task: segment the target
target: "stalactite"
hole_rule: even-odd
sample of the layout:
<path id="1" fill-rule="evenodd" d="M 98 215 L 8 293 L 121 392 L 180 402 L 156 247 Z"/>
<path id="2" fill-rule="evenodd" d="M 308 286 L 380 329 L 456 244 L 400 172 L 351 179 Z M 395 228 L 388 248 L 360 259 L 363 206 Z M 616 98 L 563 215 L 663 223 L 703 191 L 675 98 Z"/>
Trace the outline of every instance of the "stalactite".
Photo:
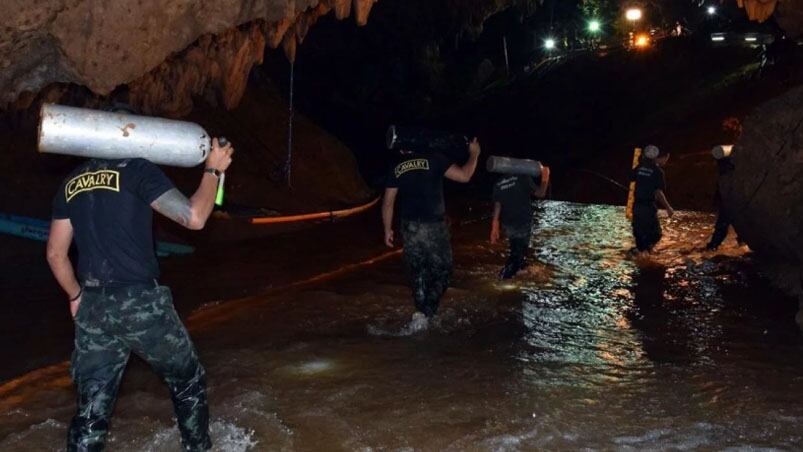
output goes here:
<path id="1" fill-rule="evenodd" d="M 43 88 L 54 83 L 70 82 L 85 86 L 98 95 L 106 95 L 122 84 L 129 84 L 132 99 L 148 112 L 180 115 L 192 110 L 193 97 L 216 98 L 227 108 L 233 108 L 241 98 L 251 66 L 261 63 L 265 45 L 276 48 L 281 44 L 289 60 L 295 60 L 296 49 L 319 18 L 333 11 L 338 19 L 349 17 L 353 10 L 357 24 L 364 25 L 375 0 L 275 0 L 267 3 L 239 0 L 200 0 L 192 7 L 186 2 L 154 0 L 139 0 L 135 6 L 124 0 L 108 0 L 101 2 L 74 0 L 57 8 L 59 0 L 39 0 L 12 15 L 9 24 L 0 29 L 0 108 L 17 108 L 21 105 L 29 105 Z"/>
<path id="2" fill-rule="evenodd" d="M 353 6 L 356 23 L 360 26 L 363 26 L 367 24 L 368 18 L 372 7 L 376 0 L 353 0 Z"/>
<path id="3" fill-rule="evenodd" d="M 282 42 L 287 31 L 294 22 L 293 19 L 285 18 L 280 21 L 267 25 L 268 33 L 268 39 L 267 41 L 269 46 L 274 49 L 278 47 Z"/>
<path id="4" fill-rule="evenodd" d="M 339 20 L 343 20 L 351 15 L 352 0 L 326 0 L 329 5 L 334 9 L 336 18 Z"/>
<path id="5" fill-rule="evenodd" d="M 760 22 L 763 22 L 771 16 L 775 10 L 778 0 L 737 0 L 739 6 L 745 9 L 750 19 Z"/>
<path id="6" fill-rule="evenodd" d="M 154 70 L 129 84 L 129 96 L 132 103 L 148 113 L 155 113 L 178 117 L 189 113 L 193 106 L 193 98 L 204 95 L 208 98 L 209 90 L 218 93 L 218 97 L 225 108 L 232 109 L 238 104 L 245 90 L 249 72 L 253 66 L 262 62 L 266 42 L 264 23 L 255 22 L 243 29 L 232 29 L 218 36 L 204 35 L 195 45 L 181 54 L 167 60 Z"/>
<path id="7" fill-rule="evenodd" d="M 287 33 L 282 43 L 283 48 L 286 56 L 291 63 L 294 63 L 296 58 L 297 42 L 298 42 L 294 33 Z"/>

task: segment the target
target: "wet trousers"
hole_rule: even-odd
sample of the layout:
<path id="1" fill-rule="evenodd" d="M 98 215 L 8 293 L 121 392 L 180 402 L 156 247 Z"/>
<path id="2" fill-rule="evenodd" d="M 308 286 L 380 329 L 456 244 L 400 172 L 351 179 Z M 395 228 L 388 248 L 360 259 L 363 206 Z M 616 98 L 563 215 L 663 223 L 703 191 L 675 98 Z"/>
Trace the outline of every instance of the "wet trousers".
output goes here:
<path id="1" fill-rule="evenodd" d="M 131 352 L 145 360 L 167 385 L 170 391 L 184 451 L 200 451 L 212 448 L 208 430 L 208 410 L 204 369 L 200 364 L 196 351 L 174 308 L 169 288 L 153 284 L 145 286 L 133 286 L 115 289 L 86 287 L 75 320 L 75 349 L 72 356 L 71 373 L 78 390 L 77 411 L 69 426 L 67 451 L 102 451 L 109 428 L 109 420 L 116 398 L 120 382 Z"/>
<path id="2" fill-rule="evenodd" d="M 727 236 L 731 221 L 730 216 L 720 209 L 716 221 L 714 231 L 710 240 L 707 245 L 707 249 L 714 250 L 720 246 Z M 741 242 L 738 236 L 737 241 Z"/>
<path id="3" fill-rule="evenodd" d="M 416 309 L 428 317 L 433 316 L 437 311 L 441 298 L 448 287 L 453 264 L 450 235 L 445 221 L 432 222 L 402 221 L 401 226 L 402 238 L 404 242 L 403 257 L 411 283 L 414 301 Z"/>
<path id="4" fill-rule="evenodd" d="M 526 262 L 532 233 L 532 221 L 520 224 L 507 224 L 503 225 L 504 232 L 508 239 L 509 245 L 509 254 L 505 265 L 499 274 L 500 278 L 505 279 L 511 278 L 526 266 Z"/>
<path id="5" fill-rule="evenodd" d="M 640 251 L 650 251 L 660 240 L 662 236 L 661 227 L 657 215 L 657 209 L 654 205 L 641 203 L 636 203 L 633 208 L 633 212 L 632 227 L 637 249 Z"/>

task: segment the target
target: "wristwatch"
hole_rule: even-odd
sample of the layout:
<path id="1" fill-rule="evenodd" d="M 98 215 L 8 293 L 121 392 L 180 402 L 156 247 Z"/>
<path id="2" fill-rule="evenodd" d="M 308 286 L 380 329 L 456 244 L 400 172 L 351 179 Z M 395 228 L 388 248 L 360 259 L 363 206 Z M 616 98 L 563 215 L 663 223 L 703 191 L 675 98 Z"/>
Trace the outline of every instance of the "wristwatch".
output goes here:
<path id="1" fill-rule="evenodd" d="M 213 168 L 207 168 L 203 171 L 206 173 L 208 173 L 212 174 L 219 179 L 221 178 L 221 177 L 224 173 L 221 171 L 217 169 Z"/>

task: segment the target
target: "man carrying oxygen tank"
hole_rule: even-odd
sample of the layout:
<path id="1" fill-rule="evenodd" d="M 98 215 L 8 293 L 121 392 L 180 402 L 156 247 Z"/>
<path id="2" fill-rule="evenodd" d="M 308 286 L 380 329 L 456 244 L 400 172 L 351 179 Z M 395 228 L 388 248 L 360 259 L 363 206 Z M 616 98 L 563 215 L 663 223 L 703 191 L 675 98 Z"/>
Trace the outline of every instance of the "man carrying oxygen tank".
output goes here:
<path id="1" fill-rule="evenodd" d="M 518 174 L 501 174 L 494 185 L 493 194 L 493 214 L 490 241 L 493 245 L 500 239 L 500 221 L 509 242 L 509 255 L 505 265 L 498 275 L 502 279 L 510 279 L 525 267 L 532 232 L 533 216 L 532 197 L 543 198 L 546 194 L 550 176 L 550 169 L 545 166 L 541 168 L 538 185 L 533 176 Z"/>
<path id="2" fill-rule="evenodd" d="M 103 449 L 109 427 L 109 420 L 122 376 L 131 352 L 143 358 L 166 383 L 170 391 L 184 449 L 190 451 L 210 449 L 205 373 L 191 340 L 174 309 L 169 288 L 158 284 L 159 271 L 152 236 L 152 209 L 189 229 L 202 230 L 213 209 L 218 180 L 231 163 L 233 150 L 229 144 L 223 147 L 214 139 L 199 186 L 190 199 L 186 198 L 154 163 L 141 158 L 115 160 L 93 159 L 81 165 L 68 176 L 54 197 L 52 220 L 47 248 L 47 259 L 55 278 L 66 293 L 75 325 L 75 348 L 72 356 L 71 373 L 78 390 L 77 411 L 69 427 L 67 451 L 98 451 Z M 76 273 L 67 253 L 74 238 L 80 259 Z"/>
<path id="3" fill-rule="evenodd" d="M 469 182 L 475 171 L 480 150 L 480 146 L 476 138 L 468 144 L 469 158 L 462 166 L 452 163 L 442 154 L 435 152 L 415 152 L 403 148 L 399 150 L 399 160 L 388 174 L 382 209 L 385 245 L 393 248 L 395 237 L 393 226 L 394 208 L 398 197 L 401 236 L 403 240 L 403 257 L 409 274 L 416 309 L 411 326 L 414 330 L 425 328 L 429 319 L 436 314 L 442 296 L 447 289 L 452 268 L 452 253 L 449 232 L 445 217 L 445 206 L 443 194 L 443 177 L 462 183 Z"/>
<path id="4" fill-rule="evenodd" d="M 640 253 L 649 253 L 660 240 L 662 236 L 661 226 L 657 214 L 657 204 L 666 209 L 669 217 L 673 216 L 674 212 L 665 195 L 665 178 L 662 168 L 667 162 L 669 158 L 669 153 L 661 152 L 659 148 L 653 145 L 648 145 L 645 149 L 639 164 L 633 171 L 631 178 L 635 183 L 635 199 L 633 209 L 632 227 L 636 245 L 636 250 Z"/>

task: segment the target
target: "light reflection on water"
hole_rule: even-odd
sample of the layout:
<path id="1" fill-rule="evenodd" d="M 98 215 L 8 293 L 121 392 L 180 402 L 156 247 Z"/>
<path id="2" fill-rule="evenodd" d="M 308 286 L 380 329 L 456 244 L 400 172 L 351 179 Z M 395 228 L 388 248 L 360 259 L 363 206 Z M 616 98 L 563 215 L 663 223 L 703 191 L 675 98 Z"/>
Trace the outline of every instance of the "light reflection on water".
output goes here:
<path id="1" fill-rule="evenodd" d="M 681 213 L 667 223 L 658 255 L 638 263 L 625 256 L 631 244 L 629 227 L 620 208 L 548 202 L 540 205 L 533 239 L 535 260 L 528 273 L 503 284 L 494 278 L 502 262 L 501 248 L 486 244 L 484 223 L 455 235 L 457 270 L 437 320 L 422 334 L 402 335 L 412 310 L 399 261 L 388 262 L 341 279 L 270 298 L 215 328 L 193 333 L 209 375 L 214 433 L 219 450 L 385 450 L 684 449 L 767 448 L 800 449 L 803 409 L 803 341 L 791 319 L 792 312 L 766 299 L 778 296 L 753 276 L 749 258 L 731 241 L 717 256 L 692 250 L 705 243 L 713 219 L 709 214 Z M 170 405 L 160 384 L 146 371 L 134 368 L 126 379 L 114 421 L 113 450 L 177 450 L 177 434 L 171 423 Z M 57 450 L 71 410 L 71 392 L 49 392 L 0 416 L 0 449 Z"/>

